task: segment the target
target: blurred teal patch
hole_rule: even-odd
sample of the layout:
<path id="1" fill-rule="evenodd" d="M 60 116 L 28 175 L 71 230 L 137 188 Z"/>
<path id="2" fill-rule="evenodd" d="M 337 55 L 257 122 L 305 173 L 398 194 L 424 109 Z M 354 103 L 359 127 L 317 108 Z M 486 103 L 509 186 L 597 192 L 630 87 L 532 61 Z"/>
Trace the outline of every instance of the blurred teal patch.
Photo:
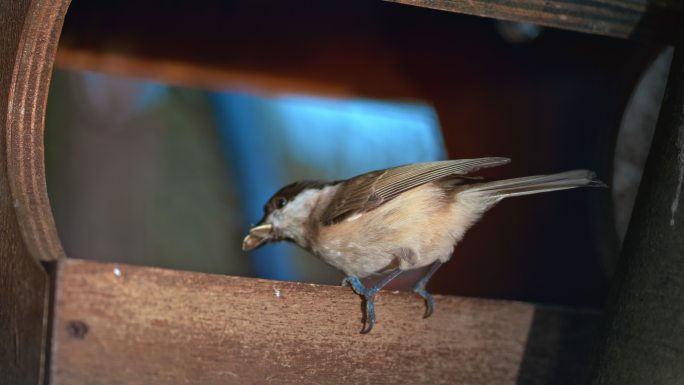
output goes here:
<path id="1" fill-rule="evenodd" d="M 338 99 L 291 95 L 268 97 L 231 93 L 216 93 L 215 98 L 220 129 L 229 166 L 234 168 L 245 215 L 245 231 L 262 216 L 262 206 L 272 194 L 285 184 L 302 179 L 344 179 L 367 171 L 409 163 L 443 159 L 446 153 L 436 113 L 433 107 L 421 102 L 399 102 L 356 99 Z M 252 253 L 252 267 L 257 276 L 277 279 L 332 283 L 339 283 L 340 276 L 326 265 L 291 244 L 281 245 L 268 245 Z"/>
<path id="2" fill-rule="evenodd" d="M 318 165 L 326 175 L 335 174 L 339 177 L 364 172 L 373 167 L 383 167 L 401 164 L 439 159 L 446 156 L 437 117 L 434 109 L 429 105 L 418 103 L 397 103 L 366 100 L 341 100 L 290 96 L 277 98 L 271 101 L 282 122 L 281 135 L 290 153 L 298 161 Z"/>

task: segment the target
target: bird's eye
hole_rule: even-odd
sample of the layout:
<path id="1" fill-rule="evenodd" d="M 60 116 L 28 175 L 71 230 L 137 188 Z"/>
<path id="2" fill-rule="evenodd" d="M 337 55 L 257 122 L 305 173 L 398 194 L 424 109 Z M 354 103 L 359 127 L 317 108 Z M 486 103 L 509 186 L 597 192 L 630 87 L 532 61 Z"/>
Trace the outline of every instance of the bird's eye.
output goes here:
<path id="1" fill-rule="evenodd" d="M 288 202 L 286 198 L 282 197 L 278 197 L 275 202 L 277 210 L 278 209 L 280 209 L 284 207 L 287 203 Z"/>

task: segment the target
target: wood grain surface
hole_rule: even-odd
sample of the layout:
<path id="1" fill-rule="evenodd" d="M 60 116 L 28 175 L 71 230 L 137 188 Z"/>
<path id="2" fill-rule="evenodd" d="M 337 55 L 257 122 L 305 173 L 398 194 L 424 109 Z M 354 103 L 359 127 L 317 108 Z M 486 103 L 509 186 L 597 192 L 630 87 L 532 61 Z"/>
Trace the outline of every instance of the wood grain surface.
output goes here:
<path id="1" fill-rule="evenodd" d="M 381 292 L 377 300 L 378 323 L 370 334 L 361 336 L 361 300 L 347 288 L 213 275 L 92 262 L 70 259 L 60 263 L 58 270 L 51 384 L 304 384 L 358 383 L 541 384 L 570 368 L 564 375 L 571 379 L 581 377 L 587 349 L 593 337 L 597 316 L 512 302 L 438 296 L 436 313 L 429 319 L 422 319 L 423 303 L 419 297 L 407 293 Z M 558 356 L 560 345 L 575 347 L 575 356 Z"/>
<path id="2" fill-rule="evenodd" d="M 626 1 L 606 0 L 589 1 L 585 0 L 522 0 L 516 1 L 504 0 L 385 0 L 392 2 L 446 11 L 519 22 L 532 23 L 552 27 L 602 35 L 624 38 L 633 38 L 668 43 L 672 43 L 673 33 L 677 26 L 678 16 L 684 10 L 684 3 L 679 0 L 663 0 L 659 1 L 639 0 Z"/>
<path id="3" fill-rule="evenodd" d="M 599 349 L 600 353 L 595 365 L 591 385 L 636 385 L 640 384 L 675 385 L 684 383 L 684 195 L 682 191 L 684 187 L 684 28 L 680 30 L 671 66 L 666 90 L 627 232 L 607 305 L 607 321 L 601 334 L 604 338 Z M 683 17 L 680 25 L 684 25 Z"/>
<path id="4" fill-rule="evenodd" d="M 13 207 L 16 214 L 25 244 L 36 261 L 47 261 L 56 260 L 64 257 L 62 246 L 58 237 L 47 193 L 44 162 L 44 121 L 48 92 L 57 45 L 63 22 L 70 0 L 38 0 L 32 2 L 15 59 L 14 68 L 8 101 L 8 109 L 6 117 L 6 142 L 8 178 L 11 190 Z"/>
<path id="5" fill-rule="evenodd" d="M 40 258 L 55 259 L 61 250 L 47 199 L 43 166 L 43 115 L 54 54 L 63 17 L 68 1 L 1 0 L 0 5 L 0 384 L 42 384 L 45 342 L 45 328 L 48 291 L 48 275 L 39 263 Z"/>

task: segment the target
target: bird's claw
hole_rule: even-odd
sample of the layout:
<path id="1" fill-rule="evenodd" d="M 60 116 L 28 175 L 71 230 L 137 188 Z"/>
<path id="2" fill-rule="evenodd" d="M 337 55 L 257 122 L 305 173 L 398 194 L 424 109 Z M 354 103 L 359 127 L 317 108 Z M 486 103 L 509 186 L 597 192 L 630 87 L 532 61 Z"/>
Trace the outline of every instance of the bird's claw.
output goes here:
<path id="1" fill-rule="evenodd" d="M 371 331 L 376 321 L 374 305 L 374 300 L 375 296 L 380 289 L 376 287 L 366 288 L 357 277 L 351 276 L 343 278 L 342 286 L 351 286 L 354 292 L 360 296 L 362 296 L 366 311 L 365 314 L 364 325 L 361 331 L 361 334 L 366 334 Z"/>
<path id="2" fill-rule="evenodd" d="M 369 333 L 373 328 L 376 321 L 375 315 L 374 304 L 374 296 L 370 297 L 364 296 L 364 300 L 366 307 L 366 318 L 364 323 L 364 327 L 362 329 L 360 333 L 365 334 Z"/>
<path id="3" fill-rule="evenodd" d="M 426 309 L 425 314 L 424 312 L 423 318 L 426 318 L 430 317 L 433 313 L 435 306 L 435 301 L 432 295 L 427 292 L 424 288 L 416 287 L 413 291 L 418 294 L 423 298 L 425 299 Z"/>
<path id="4" fill-rule="evenodd" d="M 426 309 L 423 318 L 428 318 L 433 314 L 435 306 L 435 301 L 432 295 L 427 292 L 425 288 L 432 276 L 436 271 L 443 263 L 440 261 L 436 261 L 430 268 L 426 274 L 417 282 L 413 289 L 413 292 L 419 294 L 425 301 Z"/>

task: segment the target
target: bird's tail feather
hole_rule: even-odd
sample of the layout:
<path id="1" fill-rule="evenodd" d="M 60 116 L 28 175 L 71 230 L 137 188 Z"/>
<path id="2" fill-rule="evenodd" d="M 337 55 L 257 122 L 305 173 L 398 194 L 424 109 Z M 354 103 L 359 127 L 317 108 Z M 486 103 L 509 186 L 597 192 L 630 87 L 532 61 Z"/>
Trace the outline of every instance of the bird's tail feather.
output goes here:
<path id="1" fill-rule="evenodd" d="M 607 187 L 604 183 L 597 179 L 594 172 L 586 170 L 573 170 L 554 174 L 533 176 L 486 182 L 472 185 L 467 189 L 466 193 L 478 193 L 493 198 L 497 201 L 504 198 L 553 191 L 575 188 L 584 186 L 593 187 Z"/>

